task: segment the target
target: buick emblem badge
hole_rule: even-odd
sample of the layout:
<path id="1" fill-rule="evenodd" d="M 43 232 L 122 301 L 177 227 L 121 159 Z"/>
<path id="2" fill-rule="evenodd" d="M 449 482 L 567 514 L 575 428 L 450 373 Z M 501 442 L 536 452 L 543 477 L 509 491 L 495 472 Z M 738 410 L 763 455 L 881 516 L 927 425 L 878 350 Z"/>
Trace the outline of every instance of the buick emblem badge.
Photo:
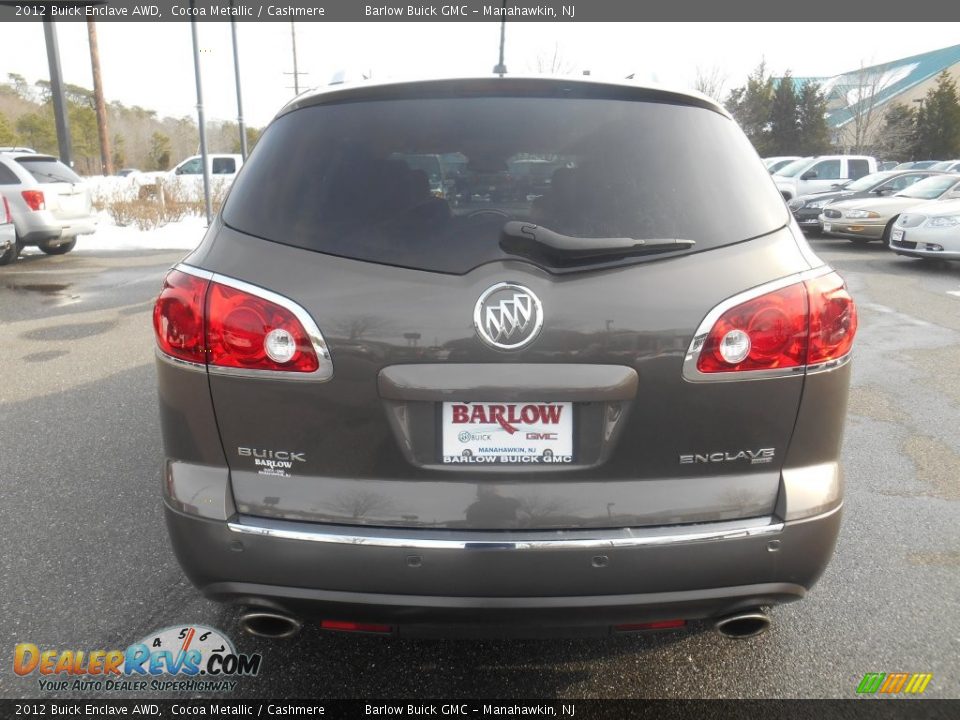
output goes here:
<path id="1" fill-rule="evenodd" d="M 479 336 L 490 346 L 504 350 L 516 350 L 528 345 L 536 338 L 542 328 L 543 318 L 543 310 L 539 298 L 528 288 L 512 282 L 501 282 L 490 287 L 481 294 L 475 306 L 474 315 L 474 325 Z"/>

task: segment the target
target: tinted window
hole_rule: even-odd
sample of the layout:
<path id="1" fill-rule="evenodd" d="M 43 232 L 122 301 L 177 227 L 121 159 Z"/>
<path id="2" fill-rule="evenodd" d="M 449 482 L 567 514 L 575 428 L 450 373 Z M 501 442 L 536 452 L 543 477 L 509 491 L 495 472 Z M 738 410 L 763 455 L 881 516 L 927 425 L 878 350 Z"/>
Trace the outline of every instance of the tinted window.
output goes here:
<path id="1" fill-rule="evenodd" d="M 869 190 L 880 184 L 883 180 L 892 174 L 888 172 L 878 172 L 860 178 L 844 185 L 844 189 L 855 192 L 859 192 Z"/>
<path id="2" fill-rule="evenodd" d="M 202 174 L 203 170 L 203 166 L 201 158 L 194 158 L 185 162 L 175 170 L 177 175 L 188 174 Z"/>
<path id="3" fill-rule="evenodd" d="M 946 176 L 933 176 L 917 182 L 905 190 L 896 194 L 899 196 L 916 198 L 921 199 L 936 199 L 957 183 L 956 177 Z"/>
<path id="4" fill-rule="evenodd" d="M 236 163 L 234 158 L 223 158 L 217 157 L 212 159 L 212 174 L 232 174 L 236 173 Z"/>
<path id="5" fill-rule="evenodd" d="M 839 179 L 841 176 L 841 164 L 840 160 L 826 160 L 818 163 L 811 168 L 811 171 L 816 173 L 815 179 Z"/>
<path id="6" fill-rule="evenodd" d="M 869 172 L 869 165 L 867 161 L 862 159 L 852 159 L 848 161 L 849 177 L 855 179 L 863 177 Z"/>
<path id="7" fill-rule="evenodd" d="M 47 157 L 18 158 L 17 162 L 31 173 L 38 183 L 44 184 L 59 183 L 78 183 L 83 181 L 71 169 L 56 159 Z"/>
<path id="8" fill-rule="evenodd" d="M 4 165 L 0 163 L 0 185 L 17 185 L 21 182 L 15 173 Z"/>
<path id="9" fill-rule="evenodd" d="M 222 217 L 236 229 L 274 241 L 353 258 L 459 274 L 488 261 L 510 257 L 499 246 L 505 222 L 517 220 L 539 224 L 562 234 L 584 238 L 682 238 L 696 241 L 695 252 L 768 233 L 786 224 L 786 208 L 747 140 L 728 118 L 707 109 L 677 105 L 615 100 L 500 97 L 446 99 L 390 100 L 302 108 L 281 117 L 267 129 L 230 195 Z"/>
<path id="10" fill-rule="evenodd" d="M 775 172 L 776 175 L 787 177 L 794 177 L 799 175 L 809 167 L 812 161 L 810 157 L 797 159 L 789 163 Z"/>

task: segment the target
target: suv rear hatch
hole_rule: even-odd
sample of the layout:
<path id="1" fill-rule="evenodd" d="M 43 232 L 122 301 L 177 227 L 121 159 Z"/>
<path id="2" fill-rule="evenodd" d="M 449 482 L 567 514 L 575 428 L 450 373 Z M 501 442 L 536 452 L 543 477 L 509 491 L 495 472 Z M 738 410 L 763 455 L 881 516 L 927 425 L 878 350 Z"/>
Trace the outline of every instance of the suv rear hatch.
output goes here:
<path id="1" fill-rule="evenodd" d="M 789 216 L 768 175 L 734 122 L 706 101 L 647 90 L 581 83 L 497 79 L 454 84 L 433 83 L 329 94 L 301 101 L 269 126 L 233 188 L 213 238 L 190 262 L 289 298 L 306 310 L 323 333 L 334 368 L 328 381 L 210 372 L 210 386 L 238 510 L 242 514 L 339 524 L 479 529 L 621 527 L 714 521 L 770 515 L 777 500 L 780 471 L 801 397 L 803 373 L 756 382 L 690 382 L 684 378 L 684 361 L 691 341 L 708 312 L 731 295 L 809 269 L 786 224 Z M 502 349 L 481 338 L 480 297 L 503 282 L 527 290 L 539 301 L 540 332 L 521 348 Z M 492 304 L 497 320 L 520 325 L 530 308 L 507 293 Z M 551 164 L 551 176 L 535 185 L 517 183 L 510 170 L 524 163 Z M 432 187 L 418 160 L 426 155 L 448 160 L 442 188 Z"/>
<path id="2" fill-rule="evenodd" d="M 18 156 L 17 161 L 42 186 L 46 208 L 57 220 L 68 220 L 89 217 L 92 213 L 92 205 L 90 193 L 86 183 L 68 167 L 54 157 L 39 155 Z"/>

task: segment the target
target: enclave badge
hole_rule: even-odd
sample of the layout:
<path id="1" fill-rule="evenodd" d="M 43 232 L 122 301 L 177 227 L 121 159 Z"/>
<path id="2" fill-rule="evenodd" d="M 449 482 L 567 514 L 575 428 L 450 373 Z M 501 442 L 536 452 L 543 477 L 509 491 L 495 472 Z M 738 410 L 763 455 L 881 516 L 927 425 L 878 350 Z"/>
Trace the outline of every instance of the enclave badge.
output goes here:
<path id="1" fill-rule="evenodd" d="M 528 288 L 512 282 L 503 282 L 494 285 L 483 292 L 477 301 L 474 312 L 474 324 L 478 334 L 486 343 L 498 349 L 511 350 L 522 348 L 534 340 L 541 330 L 543 321 L 543 310 L 539 298 Z"/>

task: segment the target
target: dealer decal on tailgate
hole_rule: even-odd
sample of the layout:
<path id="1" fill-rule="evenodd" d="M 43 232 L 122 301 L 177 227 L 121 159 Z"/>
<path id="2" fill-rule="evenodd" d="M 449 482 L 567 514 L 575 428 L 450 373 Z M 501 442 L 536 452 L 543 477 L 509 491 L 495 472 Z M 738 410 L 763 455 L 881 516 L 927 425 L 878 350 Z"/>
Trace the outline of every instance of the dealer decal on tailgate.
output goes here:
<path id="1" fill-rule="evenodd" d="M 569 402 L 550 403 L 546 402 L 511 403 L 474 402 L 470 403 L 445 402 L 443 406 L 442 420 L 443 462 L 454 464 L 537 464 L 542 463 L 561 464 L 573 462 L 573 404 Z"/>

